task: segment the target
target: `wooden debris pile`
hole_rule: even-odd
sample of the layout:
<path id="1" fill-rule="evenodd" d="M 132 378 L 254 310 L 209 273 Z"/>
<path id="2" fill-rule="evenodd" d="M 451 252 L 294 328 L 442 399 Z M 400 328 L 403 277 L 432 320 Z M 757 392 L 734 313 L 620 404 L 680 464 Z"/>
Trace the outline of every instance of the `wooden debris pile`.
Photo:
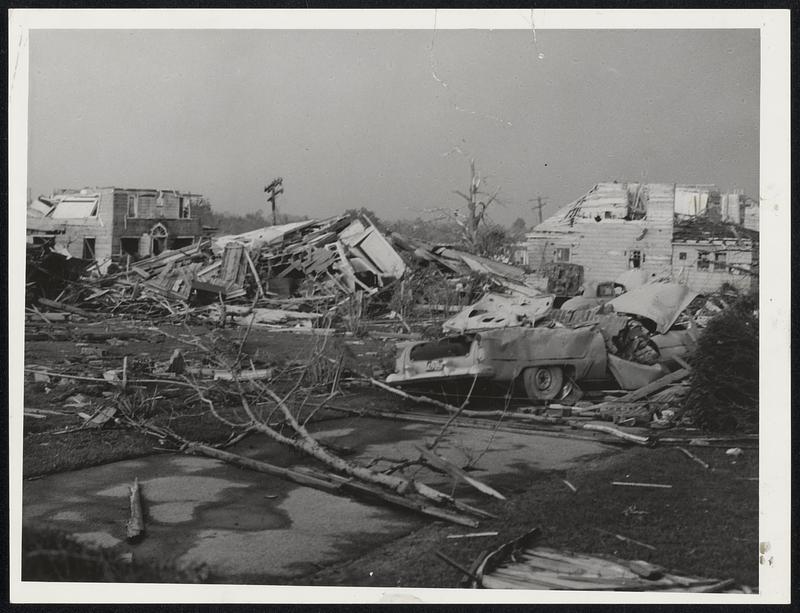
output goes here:
<path id="1" fill-rule="evenodd" d="M 522 536 L 505 544 L 477 560 L 473 566 L 475 570 L 465 573 L 470 577 L 469 586 L 473 588 L 500 589 L 623 591 L 691 592 L 696 593 L 753 593 L 749 587 L 737 584 L 733 579 L 722 580 L 677 574 L 657 565 L 640 560 L 628 560 L 608 555 L 563 552 L 552 548 L 535 546 L 541 531 L 537 528 Z"/>
<path id="2" fill-rule="evenodd" d="M 240 235 L 206 238 L 190 246 L 164 252 L 143 260 L 121 262 L 110 267 L 109 274 L 99 275 L 97 271 L 63 283 L 65 287 L 55 295 L 51 308 L 86 315 L 92 312 L 123 314 L 145 318 L 180 317 L 196 314 L 196 309 L 212 303 L 225 306 L 239 303 L 280 308 L 285 311 L 311 311 L 320 316 L 353 297 L 373 296 L 404 276 L 406 265 L 391 244 L 367 218 L 345 215 L 322 221 L 314 220 L 264 228 Z M 44 294 L 31 292 L 29 308 Z M 220 316 L 219 312 L 200 312 L 205 317 Z M 31 290 L 39 283 L 38 277 L 32 281 Z M 275 315 L 263 315 L 275 323 Z M 70 311 L 69 307 L 78 308 L 83 312 Z M 319 318 L 298 317 L 304 321 Z"/>
<path id="3" fill-rule="evenodd" d="M 93 261 L 80 259 L 71 257 L 64 249 L 47 244 L 28 244 L 26 250 L 26 302 L 30 304 L 35 302 L 38 298 L 54 298 L 71 282 L 77 281 L 88 269 L 94 265 Z"/>
<path id="4" fill-rule="evenodd" d="M 434 266 L 451 278 L 458 279 L 478 275 L 484 278 L 487 286 L 483 293 L 494 287 L 521 296 L 533 297 L 540 295 L 540 291 L 525 284 L 525 273 L 521 268 L 496 260 L 455 249 L 448 245 L 436 245 L 405 237 L 397 233 L 392 233 L 391 238 L 398 250 L 417 262 Z"/>

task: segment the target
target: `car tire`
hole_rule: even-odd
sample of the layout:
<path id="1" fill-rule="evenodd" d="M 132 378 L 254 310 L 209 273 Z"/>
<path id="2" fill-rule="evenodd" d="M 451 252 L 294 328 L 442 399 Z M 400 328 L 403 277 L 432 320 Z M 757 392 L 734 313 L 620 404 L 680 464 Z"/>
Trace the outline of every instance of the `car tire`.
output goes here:
<path id="1" fill-rule="evenodd" d="M 564 379 L 563 371 L 561 367 L 557 366 L 543 366 L 526 369 L 523 373 L 523 381 L 526 393 L 528 397 L 531 401 L 543 401 L 555 399 L 562 390 Z"/>

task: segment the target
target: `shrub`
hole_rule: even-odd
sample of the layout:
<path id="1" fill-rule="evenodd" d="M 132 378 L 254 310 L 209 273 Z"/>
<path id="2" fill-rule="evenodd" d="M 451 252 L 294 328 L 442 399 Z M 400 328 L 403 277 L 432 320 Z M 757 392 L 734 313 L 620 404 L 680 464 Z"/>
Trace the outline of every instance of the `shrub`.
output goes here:
<path id="1" fill-rule="evenodd" d="M 164 564 L 149 564 L 135 561 L 126 562 L 119 558 L 122 551 L 120 547 L 103 550 L 82 544 L 63 532 L 51 529 L 40 529 L 25 526 L 22 532 L 22 579 L 27 581 L 132 582 L 149 582 L 153 583 L 166 582 L 196 583 L 208 581 L 208 574 L 205 568 L 178 571 Z"/>
<path id="2" fill-rule="evenodd" d="M 698 340 L 698 346 L 691 360 L 692 372 L 685 408 L 702 428 L 718 431 L 758 431 L 758 373 L 759 359 L 758 336 L 758 295 L 748 295 L 739 298 L 728 308 L 711 319 Z"/>

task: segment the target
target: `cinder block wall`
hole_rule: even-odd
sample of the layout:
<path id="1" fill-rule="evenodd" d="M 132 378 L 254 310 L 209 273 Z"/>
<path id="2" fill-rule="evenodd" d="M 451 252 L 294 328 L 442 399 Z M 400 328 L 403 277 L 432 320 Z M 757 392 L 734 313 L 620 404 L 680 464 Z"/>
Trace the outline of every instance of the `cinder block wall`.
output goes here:
<path id="1" fill-rule="evenodd" d="M 678 242 L 674 243 L 673 268 L 673 275 L 675 279 L 686 284 L 693 289 L 700 292 L 712 292 L 718 290 L 723 283 L 727 282 L 743 291 L 750 291 L 752 279 L 751 275 L 740 273 L 714 270 L 713 259 L 713 254 L 718 251 L 724 251 L 726 255 L 726 264 L 749 269 L 752 261 L 752 243 L 748 241 L 738 241 L 733 240 L 716 243 Z M 702 271 L 697 268 L 698 256 L 701 251 L 711 252 L 711 263 L 708 269 Z M 686 253 L 686 260 L 680 260 L 679 253 Z"/>

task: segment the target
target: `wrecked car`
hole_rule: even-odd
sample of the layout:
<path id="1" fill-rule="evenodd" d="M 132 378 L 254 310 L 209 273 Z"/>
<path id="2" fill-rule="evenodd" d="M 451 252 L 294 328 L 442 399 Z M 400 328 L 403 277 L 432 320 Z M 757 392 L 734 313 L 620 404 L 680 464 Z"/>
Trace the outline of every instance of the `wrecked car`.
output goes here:
<path id="1" fill-rule="evenodd" d="M 593 282 L 588 282 L 584 284 L 579 295 L 568 299 L 559 307 L 563 311 L 577 311 L 589 309 L 606 303 L 625 292 L 625 286 L 619 283 L 609 281 L 597 283 Z"/>
<path id="2" fill-rule="evenodd" d="M 690 352 L 696 340 L 696 330 L 690 325 L 673 327 L 679 316 L 697 294 L 684 286 L 668 283 L 647 285 L 617 297 L 606 304 L 608 312 L 571 328 L 552 321 L 531 325 L 491 329 L 463 330 L 461 334 L 433 341 L 413 342 L 402 347 L 397 358 L 395 372 L 387 378 L 387 383 L 397 386 L 435 391 L 451 388 L 455 385 L 469 386 L 478 383 L 504 389 L 507 396 L 522 393 L 533 402 L 557 401 L 570 404 L 581 397 L 581 388 L 612 386 L 628 390 L 636 389 L 667 374 L 679 365 L 677 361 Z"/>

